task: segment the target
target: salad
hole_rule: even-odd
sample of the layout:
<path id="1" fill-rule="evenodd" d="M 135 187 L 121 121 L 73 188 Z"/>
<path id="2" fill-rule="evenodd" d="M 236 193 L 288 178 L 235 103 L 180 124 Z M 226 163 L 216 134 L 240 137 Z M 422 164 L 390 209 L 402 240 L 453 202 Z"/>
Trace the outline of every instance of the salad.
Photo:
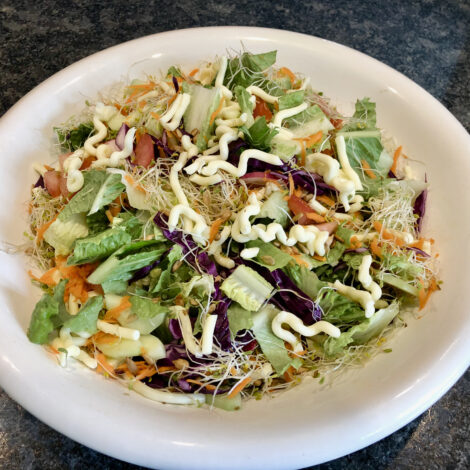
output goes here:
<path id="1" fill-rule="evenodd" d="M 151 76 L 115 87 L 57 129 L 57 149 L 55 164 L 34 163 L 39 176 L 29 200 L 30 254 L 36 265 L 28 274 L 44 292 L 32 314 L 27 337 L 34 343 L 44 345 L 63 367 L 78 362 L 157 402 L 196 405 L 205 403 L 228 410 L 239 409 L 243 398 L 257 398 L 290 388 L 308 375 L 322 382 L 327 374 L 344 365 L 361 364 L 375 352 L 392 351 L 385 344 L 390 333 L 405 323 L 403 311 L 423 308 L 432 292 L 439 289 L 433 240 L 421 234 L 428 185 L 425 178 L 416 178 L 411 159 L 376 127 L 376 105 L 366 97 L 356 102 L 354 116 L 343 117 L 306 77 L 276 65 L 276 51 L 259 54 L 244 53 L 207 62 L 190 71 L 174 66 L 160 76 Z"/>

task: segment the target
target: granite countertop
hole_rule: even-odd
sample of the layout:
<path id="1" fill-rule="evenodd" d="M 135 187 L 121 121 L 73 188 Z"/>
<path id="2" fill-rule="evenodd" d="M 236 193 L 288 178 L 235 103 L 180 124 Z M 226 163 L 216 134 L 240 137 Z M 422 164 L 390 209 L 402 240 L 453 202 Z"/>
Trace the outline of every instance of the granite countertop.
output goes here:
<path id="1" fill-rule="evenodd" d="M 273 27 L 306 33 L 338 42 L 373 56 L 400 71 L 422 86 L 446 106 L 469 131 L 470 127 L 470 105 L 469 92 L 470 68 L 469 53 L 470 5 L 468 1 L 421 1 L 407 2 L 392 0 L 385 2 L 353 0 L 341 1 L 259 0 L 255 2 L 215 0 L 181 0 L 177 2 L 162 0 L 99 2 L 85 0 L 36 2 L 0 0 L 0 60 L 2 67 L 0 78 L 0 115 L 7 111 L 18 99 L 45 79 L 69 64 L 107 47 L 148 34 L 189 27 L 221 25 L 240 25 Z M 336 469 L 350 468 L 373 469 L 440 468 L 465 469 L 470 467 L 470 372 L 468 371 L 448 393 L 425 413 L 394 434 L 369 447 L 337 460 L 313 468 Z M 139 468 L 116 460 L 93 451 L 63 436 L 37 420 L 13 401 L 0 388 L 0 469 L 76 469 L 80 468 L 133 469 Z"/>

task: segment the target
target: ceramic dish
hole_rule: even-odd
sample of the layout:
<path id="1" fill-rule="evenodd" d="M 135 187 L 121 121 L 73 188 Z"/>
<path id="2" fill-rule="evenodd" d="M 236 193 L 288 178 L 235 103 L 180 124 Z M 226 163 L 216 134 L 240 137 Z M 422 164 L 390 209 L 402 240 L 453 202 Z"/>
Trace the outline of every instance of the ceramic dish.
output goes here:
<path id="1" fill-rule="evenodd" d="M 470 137 L 450 113 L 424 90 L 394 70 L 360 53 L 331 42 L 291 32 L 256 28 L 225 27 L 183 30 L 150 36 L 117 46 L 82 60 L 50 78 L 23 98 L 0 120 L 0 160 L 2 164 L 2 183 L 0 187 L 0 240 L 19 244 L 26 222 L 26 203 L 33 178 L 32 160 L 47 161 L 52 140 L 52 127 L 80 109 L 86 97 L 95 97 L 100 89 L 128 76 L 135 77 L 177 64 L 190 66 L 233 48 L 239 50 L 242 44 L 253 53 L 278 49 L 278 63 L 312 77 L 312 84 L 330 97 L 343 113 L 351 112 L 356 98 L 368 96 L 377 102 L 379 127 L 387 129 L 413 157 L 425 162 L 431 187 L 425 231 L 435 239 L 440 253 L 443 290 L 432 296 L 421 320 L 412 321 L 392 341 L 393 354 L 380 354 L 363 368 L 349 371 L 331 386 L 322 388 L 310 381 L 276 398 L 249 402 L 238 412 L 166 406 L 145 399 L 96 374 L 78 366 L 64 370 L 41 348 L 28 342 L 25 333 L 33 307 L 40 294 L 28 280 L 25 258 L 0 253 L 0 297 L 2 316 L 0 324 L 0 383 L 7 393 L 38 418 L 74 440 L 109 455 L 138 464 L 161 469 L 298 468 L 336 458 L 373 443 L 400 428 L 428 408 L 452 386 L 468 366 L 470 355 L 470 320 L 466 292 L 470 283 L 469 255 L 470 247 L 470 221 L 460 212 L 470 204 L 468 188 Z"/>

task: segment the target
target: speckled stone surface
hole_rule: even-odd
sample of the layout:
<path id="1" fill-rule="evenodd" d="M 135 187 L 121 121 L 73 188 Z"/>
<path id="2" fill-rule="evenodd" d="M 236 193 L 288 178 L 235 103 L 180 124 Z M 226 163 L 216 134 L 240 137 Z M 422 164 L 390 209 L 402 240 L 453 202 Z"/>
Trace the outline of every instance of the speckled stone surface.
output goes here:
<path id="1" fill-rule="evenodd" d="M 135 1 L 96 2 L 88 0 L 64 0 L 41 2 L 0 0 L 0 115 L 39 83 L 64 67 L 90 54 L 125 41 L 149 34 L 188 27 L 220 25 L 240 25 L 273 27 L 306 33 L 341 43 L 370 55 L 400 71 L 422 86 L 447 107 L 469 131 L 470 127 L 470 62 L 469 57 L 470 5 L 469 1 L 299 1 L 225 1 L 221 0 Z M 346 469 L 466 469 L 470 467 L 470 372 L 467 372 L 452 389 L 428 411 L 398 432 L 367 448 L 314 468 L 331 470 Z M 138 467 L 115 460 L 88 449 L 61 435 L 35 419 L 0 390 L 0 469 L 134 469 Z"/>

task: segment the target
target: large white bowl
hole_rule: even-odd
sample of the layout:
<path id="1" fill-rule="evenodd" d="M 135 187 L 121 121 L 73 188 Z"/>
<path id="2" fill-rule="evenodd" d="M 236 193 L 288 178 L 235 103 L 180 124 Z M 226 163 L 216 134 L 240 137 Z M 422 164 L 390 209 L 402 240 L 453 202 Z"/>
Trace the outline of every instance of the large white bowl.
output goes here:
<path id="1" fill-rule="evenodd" d="M 470 137 L 448 111 L 425 91 L 401 74 L 365 55 L 337 44 L 297 33 L 257 28 L 224 27 L 183 30 L 149 36 L 114 47 L 82 60 L 50 78 L 23 98 L 0 121 L 0 160 L 2 164 L 0 195 L 0 240 L 21 243 L 26 217 L 26 203 L 33 174 L 31 163 L 36 160 L 48 162 L 53 126 L 79 110 L 87 97 L 95 97 L 99 90 L 125 76 L 164 70 L 172 64 L 191 65 L 232 48 L 240 51 L 242 43 L 252 53 L 278 49 L 278 63 L 311 76 L 315 88 L 323 91 L 345 112 L 350 112 L 357 97 L 370 96 L 377 104 L 379 125 L 389 130 L 405 148 L 407 154 L 425 162 L 431 187 L 426 228 L 436 241 L 442 265 L 443 290 L 433 296 L 423 318 L 412 322 L 392 342 L 393 353 L 378 356 L 363 368 L 350 373 L 331 387 L 319 391 L 313 382 L 309 382 L 275 399 L 248 402 L 240 412 L 230 413 L 160 405 L 129 392 L 115 383 L 84 369 L 64 370 L 41 348 L 28 342 L 25 333 L 38 292 L 31 286 L 25 270 L 25 258 L 0 253 L 0 383 L 7 393 L 38 418 L 74 440 L 109 455 L 138 464 L 157 468 L 214 469 L 230 468 L 271 469 L 299 468 L 338 457 L 368 445 L 397 430 L 428 408 L 452 386 L 468 366 L 470 355 L 470 321 L 468 307 L 470 228 L 468 214 L 470 199 L 468 180 L 470 173 Z"/>

